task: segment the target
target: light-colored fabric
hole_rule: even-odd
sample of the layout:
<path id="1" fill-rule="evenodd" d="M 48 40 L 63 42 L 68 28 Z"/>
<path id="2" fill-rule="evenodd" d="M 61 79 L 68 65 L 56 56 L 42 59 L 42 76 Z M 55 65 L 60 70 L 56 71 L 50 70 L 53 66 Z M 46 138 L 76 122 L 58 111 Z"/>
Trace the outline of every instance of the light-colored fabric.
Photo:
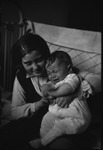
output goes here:
<path id="1" fill-rule="evenodd" d="M 79 97 L 74 98 L 72 102 L 70 104 L 68 108 L 60 108 L 57 104 L 49 106 L 49 111 L 44 117 L 41 126 L 41 131 L 40 129 L 41 135 L 41 141 L 42 145 L 46 145 L 48 144 L 56 138 L 61 135 L 66 134 L 75 134 L 83 132 L 88 126 L 91 120 L 91 114 L 88 107 L 85 96 L 81 97 L 80 98 L 82 99 L 79 99 Z M 77 83 L 80 82 L 79 78 L 75 75 L 70 75 L 65 78 L 64 81 L 57 85 L 58 86 L 62 84 L 63 83 L 71 81 L 70 82 L 71 86 L 72 84 L 73 82 L 73 87 L 75 90 L 79 87 L 77 86 L 76 88 Z M 88 91 L 91 93 L 92 93 L 91 87 L 89 83 L 87 82 L 83 82 L 87 84 L 81 84 L 79 93 L 81 94 L 81 88 L 83 88 L 82 90 L 83 92 Z"/>
<path id="2" fill-rule="evenodd" d="M 68 117 L 63 119 L 57 118 L 55 118 L 55 116 L 49 112 L 44 116 L 42 123 L 42 125 L 40 126 L 42 126 L 41 130 L 40 134 L 41 132 L 41 142 L 43 146 L 44 144 L 44 146 L 48 144 L 58 137 L 62 135 L 69 134 L 69 135 L 74 134 L 81 133 L 88 127 L 89 123 L 89 122 L 85 124 L 85 120 L 82 119 L 82 120 L 75 118 L 69 117 L 68 119 Z"/>
<path id="3" fill-rule="evenodd" d="M 45 78 L 37 77 L 32 77 L 31 80 L 35 89 L 40 96 L 44 96 L 43 95 L 41 91 L 41 89 L 42 85 L 46 83 L 47 82 Z"/>
<path id="4" fill-rule="evenodd" d="M 64 83 L 69 83 L 71 86 L 74 92 L 76 88 L 77 88 L 79 80 L 76 74 L 72 73 L 72 74 L 67 75 L 65 79 L 57 83 L 56 82 L 55 88 L 56 88 L 63 84 Z"/>
<path id="5" fill-rule="evenodd" d="M 27 73 L 26 78 L 30 78 L 33 85 L 37 93 L 41 96 L 43 96 L 42 91 L 41 93 L 41 89 L 42 85 L 46 83 L 47 82 L 47 78 L 43 77 L 35 77 L 34 75 L 30 75 L 28 74 Z"/>

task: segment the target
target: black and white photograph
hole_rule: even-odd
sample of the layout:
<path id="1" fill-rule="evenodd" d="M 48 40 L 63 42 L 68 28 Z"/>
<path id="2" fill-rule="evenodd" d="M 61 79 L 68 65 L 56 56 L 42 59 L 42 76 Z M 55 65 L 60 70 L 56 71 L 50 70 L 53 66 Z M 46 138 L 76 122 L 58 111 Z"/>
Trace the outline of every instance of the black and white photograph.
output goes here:
<path id="1" fill-rule="evenodd" d="M 55 0 L 2 0 L 0 7 L 0 15 L 1 19 L 0 24 L 0 150 L 78 150 L 99 150 L 103 149 L 101 140 L 102 104 L 102 93 L 101 84 L 102 72 L 101 74 L 102 66 L 102 29 L 101 25 L 102 19 L 102 15 L 101 4 L 96 1 L 85 1 Z"/>

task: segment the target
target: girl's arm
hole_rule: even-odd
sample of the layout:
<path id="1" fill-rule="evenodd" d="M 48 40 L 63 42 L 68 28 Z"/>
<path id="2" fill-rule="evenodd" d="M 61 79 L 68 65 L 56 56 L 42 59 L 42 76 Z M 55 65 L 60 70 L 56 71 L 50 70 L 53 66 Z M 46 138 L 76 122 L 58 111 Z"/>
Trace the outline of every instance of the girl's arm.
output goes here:
<path id="1" fill-rule="evenodd" d="M 39 108 L 43 106 L 46 101 L 46 103 L 48 102 L 43 99 L 40 100 L 40 101 L 32 103 L 26 103 L 25 100 L 25 95 L 24 91 L 19 82 L 16 76 L 14 83 L 13 92 L 12 97 L 11 110 L 12 119 L 15 120 L 21 118 L 28 117 L 32 116 L 35 112 L 36 110 L 41 109 Z"/>

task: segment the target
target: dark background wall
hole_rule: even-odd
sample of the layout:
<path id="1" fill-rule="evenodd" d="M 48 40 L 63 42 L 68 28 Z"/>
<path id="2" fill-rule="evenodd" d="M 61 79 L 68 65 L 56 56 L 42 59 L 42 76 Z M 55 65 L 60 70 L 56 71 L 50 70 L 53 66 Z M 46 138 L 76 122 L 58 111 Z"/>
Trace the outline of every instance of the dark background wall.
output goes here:
<path id="1" fill-rule="evenodd" d="M 71 28 L 81 29 L 93 31 L 101 31 L 101 13 L 102 15 L 101 8 L 101 4 L 94 1 L 86 2 L 88 1 L 83 1 L 78 3 L 77 1 L 63 0 L 12 0 L 6 1 L 8 0 L 3 0 L 3 6 L 2 10 L 3 14 L 3 21 L 6 19 L 11 17 L 12 19 L 10 20 L 18 20 L 15 13 L 16 9 L 15 9 L 17 5 L 22 11 L 25 19 L 26 18 L 29 19 L 35 22 L 41 23 L 45 23 L 47 24 L 61 26 Z M 7 6 L 4 12 L 4 6 L 5 6 L 8 5 L 8 8 Z M 10 5 L 12 4 L 12 8 L 9 7 L 11 7 Z"/>

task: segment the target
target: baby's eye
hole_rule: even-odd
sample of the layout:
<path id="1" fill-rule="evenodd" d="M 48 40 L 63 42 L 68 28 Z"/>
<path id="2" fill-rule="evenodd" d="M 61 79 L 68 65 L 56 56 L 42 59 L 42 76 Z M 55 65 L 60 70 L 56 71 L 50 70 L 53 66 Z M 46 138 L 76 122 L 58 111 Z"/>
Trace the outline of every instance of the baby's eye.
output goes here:
<path id="1" fill-rule="evenodd" d="M 58 71 L 54 71 L 54 73 L 58 73 Z"/>

